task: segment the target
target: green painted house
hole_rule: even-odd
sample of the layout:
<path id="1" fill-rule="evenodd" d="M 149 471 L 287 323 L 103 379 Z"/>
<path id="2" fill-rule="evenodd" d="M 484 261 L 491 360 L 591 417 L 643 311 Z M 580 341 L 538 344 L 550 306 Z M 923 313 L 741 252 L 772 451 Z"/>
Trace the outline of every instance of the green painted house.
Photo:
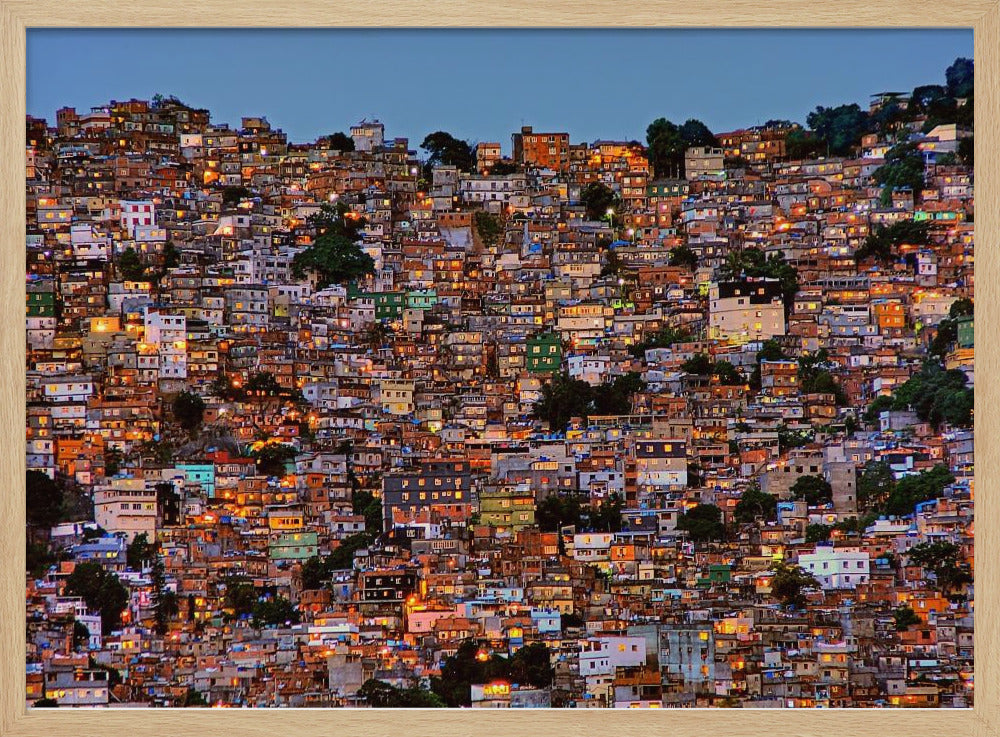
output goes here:
<path id="1" fill-rule="evenodd" d="M 406 293 L 405 298 L 405 305 L 407 309 L 429 310 L 438 303 L 438 298 L 436 290 L 414 290 Z"/>
<path id="2" fill-rule="evenodd" d="M 974 347 L 974 316 L 969 315 L 957 318 L 957 344 L 959 348 L 965 349 Z"/>
<path id="3" fill-rule="evenodd" d="M 562 349 L 559 337 L 551 332 L 528 339 L 526 346 L 526 367 L 529 372 L 536 373 L 546 373 L 558 371 L 561 367 Z"/>
<path id="4" fill-rule="evenodd" d="M 294 533 L 281 533 L 272 538 L 269 544 L 269 556 L 271 560 L 303 561 L 318 554 L 318 536 L 316 532 L 296 532 Z"/>
<path id="5" fill-rule="evenodd" d="M 55 306 L 55 296 L 54 292 L 48 291 L 29 291 L 27 294 L 27 317 L 55 317 L 56 313 Z"/>
<path id="6" fill-rule="evenodd" d="M 356 285 L 350 283 L 347 290 L 348 300 L 373 300 L 376 320 L 389 319 L 396 319 L 400 317 L 406 300 L 406 295 L 402 292 L 367 292 L 358 290 Z"/>

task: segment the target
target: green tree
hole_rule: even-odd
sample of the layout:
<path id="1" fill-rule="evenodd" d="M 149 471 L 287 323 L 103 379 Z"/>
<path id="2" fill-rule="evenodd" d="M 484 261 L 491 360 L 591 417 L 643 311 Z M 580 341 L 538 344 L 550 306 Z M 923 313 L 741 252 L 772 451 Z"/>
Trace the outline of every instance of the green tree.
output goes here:
<path id="1" fill-rule="evenodd" d="M 677 522 L 677 528 L 687 532 L 692 541 L 701 542 L 721 540 L 725 534 L 725 528 L 723 523 L 721 510 L 717 506 L 710 504 L 698 504 L 681 515 Z"/>
<path id="2" fill-rule="evenodd" d="M 148 537 L 146 533 L 140 533 L 126 546 L 126 563 L 129 568 L 134 571 L 142 571 L 146 565 L 153 562 L 156 558 L 157 545 L 149 542 Z"/>
<path id="3" fill-rule="evenodd" d="M 118 264 L 119 272 L 124 280 L 129 281 L 142 281 L 145 277 L 145 266 L 134 248 L 130 246 L 123 251 L 118 260 Z"/>
<path id="4" fill-rule="evenodd" d="M 365 516 L 365 528 L 367 532 L 377 534 L 382 532 L 383 522 L 383 511 L 381 499 L 373 495 L 370 491 L 359 489 L 352 492 L 352 504 L 353 514 Z"/>
<path id="5" fill-rule="evenodd" d="M 806 525 L 806 531 L 805 539 L 806 543 L 815 543 L 829 540 L 833 527 L 830 525 L 815 523 Z"/>
<path id="6" fill-rule="evenodd" d="M 46 474 L 36 470 L 27 470 L 26 475 L 26 505 L 27 521 L 30 526 L 41 528 L 49 528 L 61 521 L 64 498 L 63 488 Z"/>
<path id="7" fill-rule="evenodd" d="M 516 173 L 518 171 L 518 167 L 513 161 L 497 160 L 490 168 L 488 173 L 492 176 L 503 176 Z"/>
<path id="8" fill-rule="evenodd" d="M 367 704 L 373 708 L 400 708 L 401 696 L 401 690 L 390 684 L 373 678 L 366 680 L 356 694 L 365 700 Z"/>
<path id="9" fill-rule="evenodd" d="M 946 593 L 954 591 L 972 583 L 972 576 L 969 567 L 961 558 L 961 551 L 958 545 L 947 541 L 924 542 L 913 547 L 906 553 L 911 564 L 916 564 L 933 573 L 938 584 Z"/>
<path id="10" fill-rule="evenodd" d="M 974 64 L 972 59 L 959 57 L 946 70 L 945 75 L 948 95 L 958 98 L 964 98 L 972 96 L 974 92 Z"/>
<path id="11" fill-rule="evenodd" d="M 764 360 L 771 361 L 783 360 L 787 358 L 786 354 L 779 343 L 773 339 L 768 339 L 763 341 L 761 349 L 756 353 L 756 360 L 759 362 Z"/>
<path id="12" fill-rule="evenodd" d="M 815 158 L 826 151 L 825 142 L 814 133 L 796 125 L 786 135 L 785 141 L 787 157 L 791 160 L 805 160 Z"/>
<path id="13" fill-rule="evenodd" d="M 297 450 L 288 444 L 267 444 L 250 454 L 256 459 L 258 472 L 265 476 L 284 476 L 286 472 L 286 463 L 297 456 Z"/>
<path id="14" fill-rule="evenodd" d="M 173 401 L 172 408 L 175 419 L 183 429 L 191 431 L 197 428 L 203 421 L 205 406 L 203 399 L 197 394 L 187 391 L 183 391 L 177 395 Z"/>
<path id="15" fill-rule="evenodd" d="M 322 204 L 319 211 L 308 217 L 307 222 L 315 230 L 318 237 L 327 235 L 340 236 L 352 241 L 357 241 L 361 235 L 361 232 L 367 224 L 367 220 L 356 212 L 342 199 L 334 204 L 328 203 Z"/>
<path id="16" fill-rule="evenodd" d="M 800 391 L 804 394 L 833 394 L 836 405 L 843 406 L 847 404 L 847 397 L 834 377 L 828 370 L 816 367 L 815 363 L 810 364 L 810 356 L 803 356 L 799 362 L 799 373 Z"/>
<path id="17" fill-rule="evenodd" d="M 904 605 L 898 606 L 893 614 L 896 631 L 905 631 L 911 626 L 921 624 L 922 621 L 916 613 L 911 607 Z"/>
<path id="18" fill-rule="evenodd" d="M 775 572 L 771 580 L 771 594 L 785 606 L 791 608 L 804 608 L 806 604 L 805 591 L 819 588 L 819 584 L 814 577 L 796 565 L 791 565 L 784 562 L 778 562 L 770 569 Z"/>
<path id="19" fill-rule="evenodd" d="M 805 500 L 809 506 L 816 506 L 830 503 L 832 499 L 832 487 L 823 477 L 814 475 L 803 475 L 797 479 L 790 490 L 794 498 Z"/>
<path id="20" fill-rule="evenodd" d="M 299 614 L 296 608 L 288 599 L 279 596 L 277 597 L 258 600 L 254 606 L 252 613 L 253 623 L 255 627 L 280 625 L 288 623 L 295 624 L 299 623 Z"/>
<path id="21" fill-rule="evenodd" d="M 681 364 L 680 369 L 686 373 L 703 376 L 711 374 L 715 365 L 707 354 L 699 353 Z"/>
<path id="22" fill-rule="evenodd" d="M 924 186 L 924 164 L 923 155 L 916 143 L 901 143 L 892 147 L 886 154 L 885 163 L 874 172 L 873 177 L 876 183 L 882 187 L 881 202 L 882 206 L 889 206 L 892 201 L 892 193 L 898 190 L 910 189 L 918 198 Z"/>
<path id="23" fill-rule="evenodd" d="M 440 678 L 432 678 L 431 687 L 447 706 L 452 708 L 471 705 L 471 684 L 476 683 L 486 683 L 506 675 L 508 666 L 505 660 L 495 655 L 480 660 L 481 646 L 473 639 L 462 641 L 454 655 L 447 657 L 442 665 Z"/>
<path id="24" fill-rule="evenodd" d="M 838 156 L 848 156 L 854 148 L 858 146 L 863 135 L 869 131 L 870 123 L 867 113 L 854 103 L 830 108 L 819 106 L 807 116 L 807 123 L 821 141 L 825 143 L 829 155 Z"/>
<path id="25" fill-rule="evenodd" d="M 696 269 L 698 265 L 698 259 L 695 251 L 685 245 L 673 247 L 670 252 L 669 263 L 672 266 L 679 266 L 686 267 L 692 270 Z"/>
<path id="26" fill-rule="evenodd" d="M 570 378 L 565 372 L 554 376 L 552 380 L 542 387 L 542 396 L 535 404 L 533 412 L 534 417 L 548 422 L 550 430 L 554 432 L 564 432 L 570 420 L 574 417 L 588 417 L 592 410 L 592 387 L 586 382 Z"/>
<path id="27" fill-rule="evenodd" d="M 312 556 L 305 561 L 302 565 L 301 572 L 301 584 L 303 590 L 313 590 L 322 588 L 324 584 L 329 578 L 329 572 L 323 560 L 320 556 Z"/>
<path id="28" fill-rule="evenodd" d="M 613 276 L 614 277 L 627 273 L 627 268 L 625 264 L 618 254 L 617 250 L 613 248 L 606 248 L 603 253 L 605 260 L 600 273 L 601 277 Z"/>
<path id="29" fill-rule="evenodd" d="M 582 506 L 578 497 L 574 494 L 561 495 L 556 493 L 545 497 L 536 507 L 536 523 L 542 532 L 558 532 L 563 526 L 573 526 L 578 530 L 582 528 L 584 516 Z"/>
<path id="30" fill-rule="evenodd" d="M 616 377 L 613 381 L 603 383 L 597 387 L 591 389 L 591 397 L 590 401 L 594 412 L 599 415 L 606 415 L 629 414 L 632 409 L 632 398 L 635 393 L 644 391 L 647 386 L 638 373 L 630 372 L 624 375 Z"/>
<path id="31" fill-rule="evenodd" d="M 329 571 L 351 569 L 354 564 L 354 556 L 357 551 L 367 547 L 372 544 L 374 537 L 371 533 L 357 533 L 342 540 L 326 559 L 326 565 Z"/>
<path id="32" fill-rule="evenodd" d="M 746 382 L 742 374 L 729 362 L 724 360 L 720 360 L 715 362 L 712 368 L 712 374 L 717 377 L 721 385 L 738 386 L 744 385 Z"/>
<path id="33" fill-rule="evenodd" d="M 807 430 L 792 430 L 783 424 L 777 428 L 779 447 L 779 452 L 783 454 L 788 450 L 794 448 L 801 447 L 811 442 L 814 436 L 814 432 Z"/>
<path id="34" fill-rule="evenodd" d="M 248 188 L 241 186 L 227 186 L 223 188 L 223 205 L 236 205 L 242 200 L 251 197 L 252 193 Z"/>
<path id="35" fill-rule="evenodd" d="M 179 614 L 179 605 L 176 593 L 167 588 L 166 581 L 165 567 L 161 556 L 154 554 L 153 563 L 150 570 L 150 575 L 155 626 L 156 632 L 161 635 L 165 634 L 168 622 Z"/>
<path id="36" fill-rule="evenodd" d="M 644 357 L 646 350 L 658 348 L 668 348 L 677 343 L 689 342 L 694 339 L 687 331 L 670 326 L 664 326 L 655 333 L 647 337 L 641 342 L 631 347 L 630 352 L 634 357 L 639 358 Z"/>
<path id="37" fill-rule="evenodd" d="M 742 523 L 749 523 L 759 519 L 767 521 L 775 519 L 777 507 L 777 500 L 774 495 L 763 492 L 758 484 L 751 484 L 742 494 L 734 508 L 733 515 L 736 521 Z"/>
<path id="38" fill-rule="evenodd" d="M 87 648 L 91 634 L 87 626 L 79 621 L 74 621 L 72 641 L 72 648 L 75 653 Z"/>
<path id="39" fill-rule="evenodd" d="M 455 654 L 446 658 L 441 669 L 441 677 L 432 678 L 431 688 L 448 707 L 470 706 L 471 702 L 471 685 L 500 680 L 529 685 L 539 688 L 549 688 L 552 684 L 554 673 L 550 664 L 551 656 L 549 649 L 544 643 L 534 643 L 521 648 L 509 659 L 494 654 L 487 655 L 484 644 L 470 639 L 462 642 Z"/>
<path id="40" fill-rule="evenodd" d="M 934 361 L 927 361 L 924 366 L 897 390 L 894 395 L 894 408 L 899 409 L 911 407 L 921 421 L 929 422 L 935 429 L 946 423 L 954 427 L 962 427 L 971 426 L 973 421 L 974 393 L 973 389 L 966 386 L 968 377 L 959 369 L 946 370 Z"/>
<path id="41" fill-rule="evenodd" d="M 333 133 L 326 137 L 327 143 L 330 149 L 345 152 L 350 152 L 355 151 L 355 144 L 353 138 L 343 132 L 339 131 Z"/>
<path id="42" fill-rule="evenodd" d="M 883 512 L 889 515 L 903 516 L 913 514 L 915 505 L 938 498 L 943 494 L 945 487 L 954 482 L 955 478 L 946 465 L 938 464 L 933 468 L 922 473 L 905 476 L 897 482 L 886 500 Z"/>
<path id="43" fill-rule="evenodd" d="M 58 561 L 59 557 L 51 551 L 46 544 L 33 542 L 26 536 L 26 572 L 30 574 L 33 578 L 42 578 L 52 565 Z"/>
<path id="44" fill-rule="evenodd" d="M 550 687 L 553 681 L 554 670 L 551 664 L 551 653 L 546 644 L 541 642 L 534 642 L 518 649 L 510 660 L 510 669 L 507 677 L 511 682 L 530 685 L 537 688 L 546 689 Z"/>
<path id="45" fill-rule="evenodd" d="M 497 215 L 484 211 L 477 211 L 474 216 L 474 223 L 477 233 L 482 241 L 488 248 L 497 245 L 500 241 L 504 232 L 502 219 Z"/>
<path id="46" fill-rule="evenodd" d="M 619 493 L 612 493 L 607 500 L 592 508 L 588 515 L 588 527 L 595 532 L 617 532 L 621 530 L 622 519 L 621 514 L 624 507 L 624 501 Z"/>
<path id="47" fill-rule="evenodd" d="M 224 588 L 223 607 L 231 612 L 232 617 L 238 619 L 253 612 L 259 597 L 255 587 L 250 581 L 238 576 L 230 576 L 223 581 Z"/>
<path id="48" fill-rule="evenodd" d="M 193 688 L 188 687 L 182 706 L 185 707 L 200 707 L 209 705 L 202 694 Z"/>
<path id="49" fill-rule="evenodd" d="M 440 165 L 455 165 L 459 170 L 468 172 L 473 170 L 474 164 L 474 158 L 472 148 L 466 141 L 454 138 L 451 134 L 444 131 L 437 131 L 426 136 L 420 147 L 429 153 L 428 162 L 429 167 Z"/>
<path id="50" fill-rule="evenodd" d="M 619 197 L 612 189 L 600 182 L 591 182 L 581 190 L 580 199 L 586 210 L 587 218 L 591 220 L 599 220 L 607 217 L 608 209 L 614 210 L 620 206 Z"/>
<path id="51" fill-rule="evenodd" d="M 73 571 L 66 579 L 65 591 L 67 595 L 82 597 L 90 609 L 98 611 L 101 617 L 103 634 L 109 634 L 121 621 L 121 614 L 128 605 L 129 597 L 128 591 L 121 583 L 117 575 L 107 571 L 97 562 L 84 562 L 76 565 Z"/>
<path id="52" fill-rule="evenodd" d="M 879 425 L 879 419 L 882 412 L 895 409 L 895 401 L 891 396 L 883 395 L 879 395 L 871 403 L 866 410 L 863 417 L 867 424 L 875 426 Z"/>
<path id="53" fill-rule="evenodd" d="M 862 246 L 855 252 L 854 259 L 859 262 L 871 257 L 883 263 L 888 263 L 897 259 L 899 245 L 925 245 L 929 243 L 929 223 L 910 220 L 902 220 L 888 226 L 878 225 L 866 239 Z"/>
<path id="54" fill-rule="evenodd" d="M 963 164 L 969 167 L 974 167 L 974 137 L 970 136 L 961 139 L 959 142 L 958 151 L 958 155 Z"/>
<path id="55" fill-rule="evenodd" d="M 950 318 L 944 318 L 937 324 L 934 336 L 928 347 L 928 355 L 943 359 L 952 349 L 958 337 L 957 322 Z"/>
<path id="56" fill-rule="evenodd" d="M 929 85 L 920 85 L 914 88 L 910 95 L 908 110 L 912 113 L 918 115 L 926 112 L 929 106 L 939 99 L 947 96 L 946 88 L 943 85 L 931 84 Z"/>
<path id="57" fill-rule="evenodd" d="M 974 316 L 974 301 L 968 298 L 959 298 L 952 303 L 949 309 L 949 318 L 954 319 L 965 316 Z"/>
<path id="58" fill-rule="evenodd" d="M 895 489 L 895 480 L 889 465 L 883 461 L 871 461 L 862 469 L 858 469 L 856 482 L 858 506 L 862 509 L 881 509 Z"/>
<path id="59" fill-rule="evenodd" d="M 712 147 L 717 146 L 717 140 L 715 136 L 702 121 L 695 119 L 689 119 L 679 127 L 679 132 L 680 136 L 684 143 L 686 148 L 695 147 Z"/>
<path id="60" fill-rule="evenodd" d="M 164 271 L 175 268 L 180 265 L 181 257 L 180 251 L 178 250 L 173 242 L 168 240 L 165 244 L 162 255 L 163 255 L 163 267 Z"/>
<path id="61" fill-rule="evenodd" d="M 682 136 L 680 127 L 664 118 L 657 118 L 647 128 L 647 156 L 655 178 L 682 178 L 684 174 L 684 153 L 686 149 L 686 144 Z"/>
<path id="62" fill-rule="evenodd" d="M 344 236 L 326 234 L 317 238 L 314 244 L 294 257 L 292 265 L 292 274 L 295 279 L 303 279 L 307 273 L 313 273 L 316 278 L 317 288 L 322 289 L 332 284 L 341 284 L 352 282 L 374 273 L 374 260 L 355 243 Z"/>

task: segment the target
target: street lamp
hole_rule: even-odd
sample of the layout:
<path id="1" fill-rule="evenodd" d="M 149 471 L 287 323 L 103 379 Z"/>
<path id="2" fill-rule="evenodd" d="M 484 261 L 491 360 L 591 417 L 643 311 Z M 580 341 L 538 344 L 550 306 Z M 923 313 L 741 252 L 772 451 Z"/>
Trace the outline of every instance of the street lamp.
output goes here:
<path id="1" fill-rule="evenodd" d="M 609 219 L 609 224 L 613 233 L 614 228 L 613 227 L 613 223 L 614 209 L 611 207 L 609 207 L 606 212 L 606 214 Z"/>

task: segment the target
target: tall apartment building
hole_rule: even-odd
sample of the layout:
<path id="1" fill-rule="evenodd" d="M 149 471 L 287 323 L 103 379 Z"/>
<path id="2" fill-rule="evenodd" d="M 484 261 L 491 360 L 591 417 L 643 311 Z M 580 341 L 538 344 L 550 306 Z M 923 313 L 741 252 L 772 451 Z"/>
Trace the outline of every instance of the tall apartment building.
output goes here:
<path id="1" fill-rule="evenodd" d="M 785 315 L 780 283 L 776 280 L 762 279 L 713 283 L 710 288 L 710 338 L 743 343 L 755 340 L 764 340 L 785 334 Z"/>
<path id="2" fill-rule="evenodd" d="M 523 126 L 520 133 L 512 134 L 513 146 L 513 157 L 516 162 L 525 166 L 560 171 L 568 170 L 570 160 L 569 153 L 569 133 L 534 133 L 532 126 Z"/>

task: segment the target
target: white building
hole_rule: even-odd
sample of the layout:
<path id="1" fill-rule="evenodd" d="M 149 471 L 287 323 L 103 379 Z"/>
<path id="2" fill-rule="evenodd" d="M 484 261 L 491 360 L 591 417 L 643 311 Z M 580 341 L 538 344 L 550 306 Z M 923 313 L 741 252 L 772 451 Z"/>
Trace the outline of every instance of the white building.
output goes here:
<path id="1" fill-rule="evenodd" d="M 93 259 L 105 261 L 108 259 L 110 238 L 105 234 L 96 232 L 90 223 L 76 223 L 71 226 L 70 233 L 70 240 L 74 259 Z"/>
<path id="2" fill-rule="evenodd" d="M 155 224 L 155 206 L 152 200 L 120 200 L 120 225 L 130 238 L 135 238 L 135 230 L 137 226 L 150 226 Z"/>
<path id="3" fill-rule="evenodd" d="M 480 203 L 497 202 L 506 205 L 525 206 L 526 179 L 524 174 L 511 174 L 500 176 L 489 176 L 463 175 L 459 178 L 458 191 L 460 198 L 463 202 L 476 202 Z"/>
<path id="4" fill-rule="evenodd" d="M 82 375 L 64 375 L 66 376 L 37 377 L 44 381 L 42 387 L 45 400 L 50 403 L 85 403 L 93 393 L 94 389 L 92 377 Z"/>
<path id="5" fill-rule="evenodd" d="M 355 150 L 369 152 L 384 145 L 384 125 L 376 119 L 371 121 L 363 120 L 357 124 L 353 125 L 350 130 L 351 137 L 355 145 Z"/>
<path id="6" fill-rule="evenodd" d="M 186 316 L 147 311 L 144 317 L 144 340 L 139 344 L 140 364 L 153 368 L 153 361 L 142 362 L 143 358 L 151 359 L 155 356 L 158 379 L 182 379 L 187 377 Z"/>
<path id="7" fill-rule="evenodd" d="M 586 680 L 588 693 L 597 698 L 607 695 L 612 684 L 618 667 L 633 667 L 646 665 L 646 645 L 645 638 L 640 636 L 612 637 L 587 638 L 579 642 L 579 672 Z"/>
<path id="8" fill-rule="evenodd" d="M 580 561 L 594 563 L 610 560 L 610 548 L 614 540 L 614 533 L 582 533 L 573 535 L 571 550 L 568 551 L 573 558 Z"/>
<path id="9" fill-rule="evenodd" d="M 150 541 L 155 540 L 157 511 L 157 493 L 155 488 L 147 488 L 144 479 L 129 479 L 115 478 L 106 486 L 95 488 L 94 495 L 95 522 L 110 534 L 125 533 L 130 541 L 140 534 L 145 533 Z"/>
<path id="10" fill-rule="evenodd" d="M 768 279 L 713 283 L 710 288 L 710 318 L 709 335 L 710 339 L 729 340 L 739 343 L 768 339 L 785 334 L 785 314 L 780 281 Z"/>
<path id="11" fill-rule="evenodd" d="M 593 386 L 598 386 L 609 378 L 611 366 L 610 356 L 604 355 L 574 355 L 567 358 L 567 365 L 569 376 L 573 379 L 582 380 Z"/>
<path id="12" fill-rule="evenodd" d="M 814 553 L 800 555 L 798 561 L 801 567 L 816 578 L 824 590 L 854 588 L 859 584 L 867 583 L 870 575 L 870 553 L 854 550 L 840 550 L 828 545 L 818 545 Z"/>

